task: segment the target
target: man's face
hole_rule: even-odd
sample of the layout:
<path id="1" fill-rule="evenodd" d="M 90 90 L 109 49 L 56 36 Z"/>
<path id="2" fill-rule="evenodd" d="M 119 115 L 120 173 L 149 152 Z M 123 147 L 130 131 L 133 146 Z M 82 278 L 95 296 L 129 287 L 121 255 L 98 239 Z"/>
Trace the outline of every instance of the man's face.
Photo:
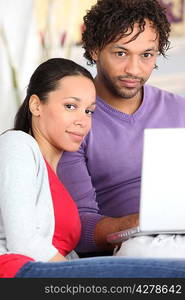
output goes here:
<path id="1" fill-rule="evenodd" d="M 97 70 L 98 80 L 104 87 L 108 93 L 114 97 L 127 99 L 131 99 L 135 97 L 140 91 L 143 84 L 147 81 L 151 74 L 155 66 L 156 60 L 158 53 L 158 47 L 159 41 L 157 37 L 156 32 L 151 23 L 146 19 L 145 31 L 139 34 L 139 35 L 135 40 L 128 42 L 138 31 L 138 24 L 136 23 L 134 27 L 133 33 L 132 33 L 126 37 L 119 39 L 118 41 L 107 44 L 102 50 L 93 53 L 93 58 L 96 62 L 97 66 Z"/>

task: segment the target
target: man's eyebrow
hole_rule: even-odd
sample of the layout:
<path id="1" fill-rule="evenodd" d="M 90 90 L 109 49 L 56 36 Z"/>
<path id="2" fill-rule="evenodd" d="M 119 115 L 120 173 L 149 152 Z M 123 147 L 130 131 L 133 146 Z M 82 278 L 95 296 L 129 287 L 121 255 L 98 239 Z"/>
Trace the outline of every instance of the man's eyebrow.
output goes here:
<path id="1" fill-rule="evenodd" d="M 112 47 L 114 48 L 128 51 L 128 49 L 122 46 L 116 45 Z"/>
<path id="2" fill-rule="evenodd" d="M 149 51 L 159 52 L 157 51 L 159 50 L 154 47 L 150 48 L 149 48 L 143 51 L 144 52 L 151 52 Z"/>
<path id="3" fill-rule="evenodd" d="M 122 46 L 116 45 L 112 48 L 117 49 L 124 50 L 125 51 L 129 51 L 127 52 L 131 51 L 127 48 Z M 153 51 L 158 52 L 158 50 L 154 47 L 150 47 L 152 48 L 149 48 L 141 51 L 144 52 L 148 52 Z"/>

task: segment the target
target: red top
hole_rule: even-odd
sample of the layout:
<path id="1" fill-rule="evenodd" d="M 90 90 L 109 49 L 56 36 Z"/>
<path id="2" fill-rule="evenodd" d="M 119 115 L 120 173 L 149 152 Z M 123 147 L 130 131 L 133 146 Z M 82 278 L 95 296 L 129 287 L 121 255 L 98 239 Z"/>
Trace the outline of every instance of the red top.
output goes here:
<path id="1" fill-rule="evenodd" d="M 75 248 L 80 238 L 81 226 L 78 210 L 75 203 L 68 192 L 58 178 L 52 169 L 45 160 L 47 166 L 50 188 L 53 202 L 55 221 L 55 227 L 53 239 L 52 243 L 58 250 L 62 255 L 66 256 L 69 252 Z M 0 256 L 0 278 L 9 278 L 14 277 L 20 268 L 26 263 L 30 261 L 35 261 L 31 258 L 23 255 L 15 254 L 5 254 Z"/>
<path id="2" fill-rule="evenodd" d="M 48 173 L 51 192 L 53 201 L 55 220 L 55 229 L 53 239 L 53 244 L 58 250 L 62 255 L 66 256 L 69 252 L 75 248 L 80 238 L 81 229 L 81 225 L 77 207 L 74 201 L 64 186 L 58 178 L 47 162 L 46 161 L 46 165 L 48 169 Z"/>

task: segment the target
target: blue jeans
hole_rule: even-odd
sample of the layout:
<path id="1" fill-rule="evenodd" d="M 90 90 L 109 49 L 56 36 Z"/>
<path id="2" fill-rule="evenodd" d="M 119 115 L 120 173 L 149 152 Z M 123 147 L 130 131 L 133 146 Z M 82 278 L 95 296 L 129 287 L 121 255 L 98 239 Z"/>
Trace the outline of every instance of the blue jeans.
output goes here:
<path id="1" fill-rule="evenodd" d="M 185 260 L 179 259 L 162 259 L 140 258 L 120 257 L 116 257 L 109 256 L 105 257 L 100 257 L 84 258 L 71 260 L 64 262 L 28 262 L 20 269 L 16 275 L 16 278 L 185 278 Z"/>

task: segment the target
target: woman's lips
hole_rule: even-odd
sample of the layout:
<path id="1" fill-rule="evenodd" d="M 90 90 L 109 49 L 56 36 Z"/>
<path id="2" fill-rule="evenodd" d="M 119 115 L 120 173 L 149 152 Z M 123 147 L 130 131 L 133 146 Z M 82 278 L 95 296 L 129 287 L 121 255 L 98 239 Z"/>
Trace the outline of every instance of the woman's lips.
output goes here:
<path id="1" fill-rule="evenodd" d="M 73 140 L 77 142 L 81 142 L 83 140 L 84 136 L 83 134 L 74 132 L 67 132 Z"/>

